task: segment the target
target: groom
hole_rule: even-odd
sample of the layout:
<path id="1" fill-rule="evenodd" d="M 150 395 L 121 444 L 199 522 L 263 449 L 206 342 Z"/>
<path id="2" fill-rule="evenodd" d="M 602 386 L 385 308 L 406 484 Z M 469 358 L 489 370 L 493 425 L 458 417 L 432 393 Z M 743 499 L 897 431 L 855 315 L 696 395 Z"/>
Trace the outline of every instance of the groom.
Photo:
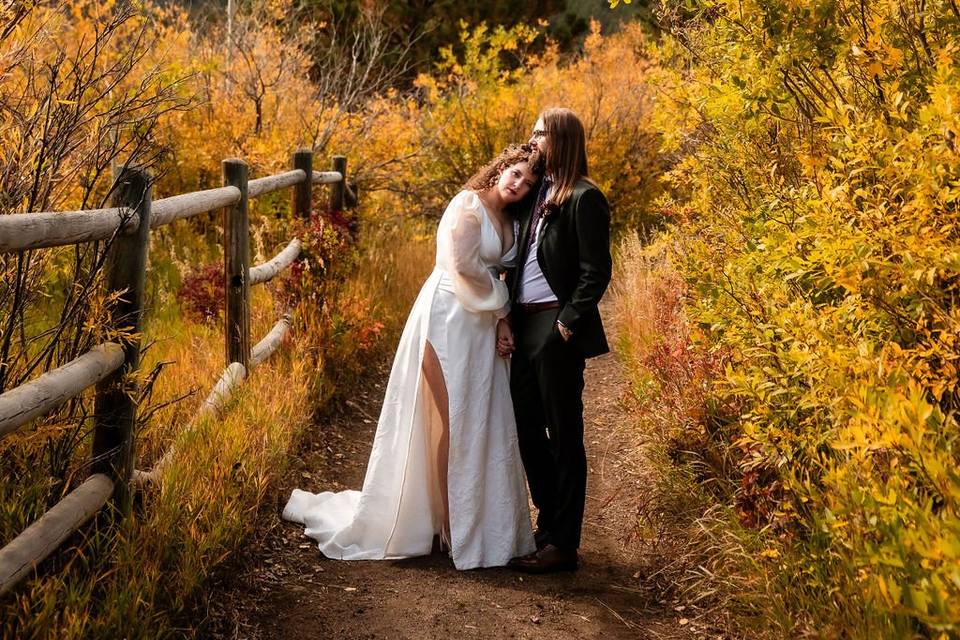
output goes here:
<path id="1" fill-rule="evenodd" d="M 514 303 L 508 321 L 514 342 L 506 331 L 498 346 L 508 352 L 512 346 L 511 389 L 517 422 L 519 447 L 533 501 L 538 510 L 535 553 L 511 560 L 510 567 L 529 573 L 546 573 L 577 569 L 587 478 L 582 397 L 585 360 L 609 351 L 597 306 L 609 282 L 612 264 L 609 245 L 609 208 L 603 193 L 588 177 L 584 127 L 570 109 L 554 108 L 541 112 L 529 141 L 545 160 L 545 176 L 532 210 L 521 216 L 519 261 L 508 282 Z"/>

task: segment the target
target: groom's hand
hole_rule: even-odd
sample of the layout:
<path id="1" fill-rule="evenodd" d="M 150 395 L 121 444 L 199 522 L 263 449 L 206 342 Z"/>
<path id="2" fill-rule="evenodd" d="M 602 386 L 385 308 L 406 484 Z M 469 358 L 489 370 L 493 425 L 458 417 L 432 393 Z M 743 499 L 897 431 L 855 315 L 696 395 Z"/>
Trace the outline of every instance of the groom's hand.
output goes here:
<path id="1" fill-rule="evenodd" d="M 513 333 L 508 321 L 501 319 L 497 321 L 496 332 L 497 339 L 496 344 L 497 355 L 504 358 L 509 356 L 515 349 Z"/>

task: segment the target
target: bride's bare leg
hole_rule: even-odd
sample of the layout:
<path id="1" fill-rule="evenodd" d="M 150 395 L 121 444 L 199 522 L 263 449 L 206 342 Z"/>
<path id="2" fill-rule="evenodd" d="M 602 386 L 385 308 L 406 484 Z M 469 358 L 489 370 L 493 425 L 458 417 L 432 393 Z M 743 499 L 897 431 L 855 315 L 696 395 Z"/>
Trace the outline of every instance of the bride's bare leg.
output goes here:
<path id="1" fill-rule="evenodd" d="M 438 442 L 436 464 L 443 507 L 443 514 L 444 532 L 449 536 L 449 505 L 447 492 L 448 476 L 449 441 L 449 400 L 441 363 L 432 345 L 427 341 L 422 366 L 425 379 L 441 419 L 441 431 Z"/>

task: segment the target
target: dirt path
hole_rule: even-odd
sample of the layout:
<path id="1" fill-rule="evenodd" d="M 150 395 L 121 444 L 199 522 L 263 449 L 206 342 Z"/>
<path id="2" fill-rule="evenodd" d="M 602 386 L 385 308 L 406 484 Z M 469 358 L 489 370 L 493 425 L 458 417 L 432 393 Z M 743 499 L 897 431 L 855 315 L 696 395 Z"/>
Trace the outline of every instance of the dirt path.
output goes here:
<path id="1" fill-rule="evenodd" d="M 344 639 L 549 638 L 553 640 L 597 638 L 722 638 L 722 634 L 692 614 L 693 609 L 659 591 L 651 577 L 668 560 L 637 539 L 637 503 L 650 473 L 636 459 L 636 435 L 631 435 L 632 421 L 623 404 L 626 388 L 619 364 L 612 354 L 588 362 L 585 397 L 586 438 L 590 467 L 581 569 L 573 575 L 525 576 L 503 569 L 457 572 L 445 554 L 400 561 L 343 562 L 325 559 L 297 525 L 281 521 L 279 515 L 292 487 L 315 491 L 361 487 L 388 368 L 383 364 L 339 414 L 316 426 L 316 432 L 307 437 L 292 468 L 264 506 L 256 535 L 241 554 L 220 571 L 197 610 L 202 638 Z"/>

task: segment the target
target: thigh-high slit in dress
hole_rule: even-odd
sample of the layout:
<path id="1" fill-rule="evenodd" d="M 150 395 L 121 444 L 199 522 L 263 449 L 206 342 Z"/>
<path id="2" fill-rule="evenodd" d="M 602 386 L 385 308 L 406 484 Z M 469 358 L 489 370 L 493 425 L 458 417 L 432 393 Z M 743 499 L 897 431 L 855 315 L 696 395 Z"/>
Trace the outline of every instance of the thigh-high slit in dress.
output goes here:
<path id="1" fill-rule="evenodd" d="M 436 267 L 419 293 L 405 325 L 391 371 L 362 490 L 312 494 L 295 488 L 283 512 L 283 518 L 305 525 L 305 534 L 317 541 L 324 556 L 346 560 L 402 558 L 430 554 L 435 534 L 447 541 L 455 567 L 461 569 L 504 565 L 513 557 L 534 551 L 525 480 L 517 442 L 516 426 L 509 389 L 509 363 L 496 355 L 495 322 L 507 312 L 508 290 L 496 273 L 516 259 L 516 245 L 505 252 L 502 240 L 476 193 L 462 190 L 449 204 L 438 226 Z M 431 349 L 436 355 L 448 401 L 448 424 L 444 424 L 435 399 L 444 395 L 429 387 L 423 364 Z M 441 466 L 445 465 L 448 514 L 444 504 Z"/>

